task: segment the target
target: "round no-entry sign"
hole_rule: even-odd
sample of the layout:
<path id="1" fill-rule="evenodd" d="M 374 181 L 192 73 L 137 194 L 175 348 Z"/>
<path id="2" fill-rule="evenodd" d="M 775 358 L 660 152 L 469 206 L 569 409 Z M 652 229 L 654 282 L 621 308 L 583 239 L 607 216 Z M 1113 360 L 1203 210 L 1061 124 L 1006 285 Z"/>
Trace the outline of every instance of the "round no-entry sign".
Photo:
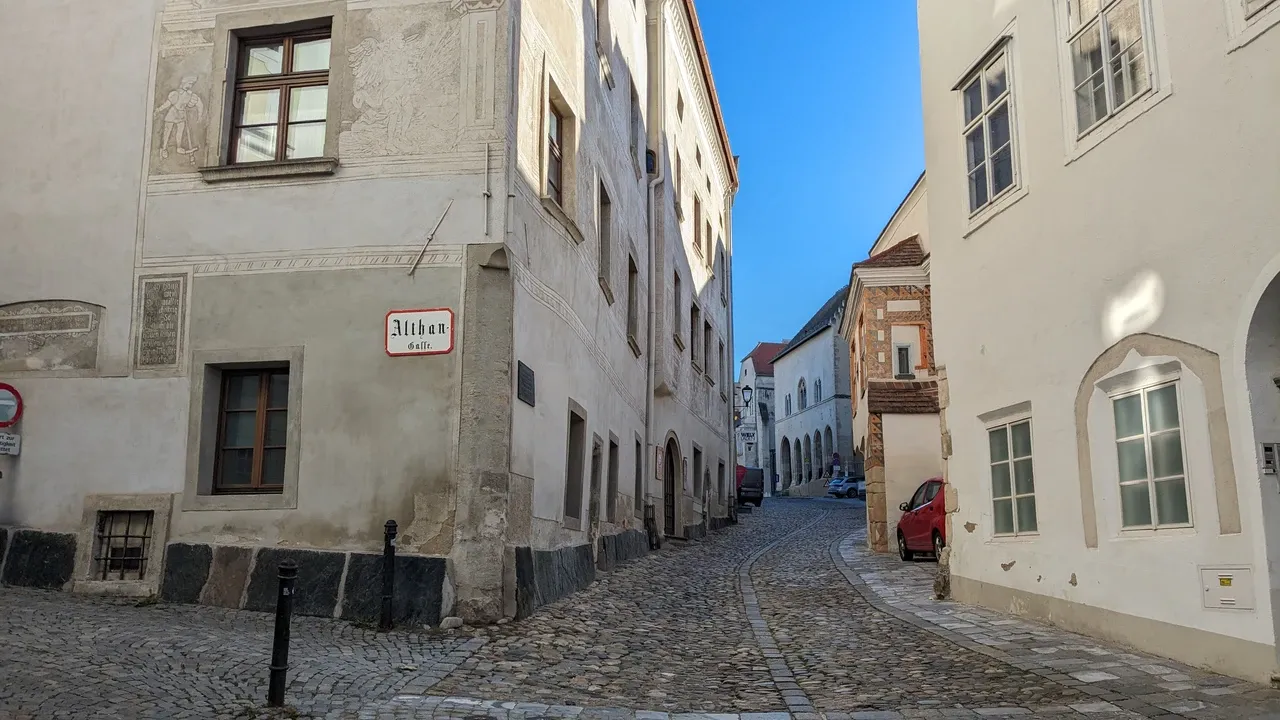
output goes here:
<path id="1" fill-rule="evenodd" d="M 11 385 L 4 383 L 0 383 L 0 428 L 11 427 L 20 420 L 23 412 L 23 401 L 19 392 Z"/>

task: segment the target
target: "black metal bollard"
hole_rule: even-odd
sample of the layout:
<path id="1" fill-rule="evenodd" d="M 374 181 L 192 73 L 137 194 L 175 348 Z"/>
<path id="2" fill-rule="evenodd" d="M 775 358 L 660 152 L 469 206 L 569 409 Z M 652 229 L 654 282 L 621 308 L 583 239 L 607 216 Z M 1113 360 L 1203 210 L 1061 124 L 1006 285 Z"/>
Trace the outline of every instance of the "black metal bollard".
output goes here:
<path id="1" fill-rule="evenodd" d="M 268 696 L 268 706 L 279 707 L 283 705 L 287 678 L 291 618 L 297 573 L 297 564 L 291 560 L 286 560 L 279 565 L 278 571 L 279 581 Z"/>
<path id="2" fill-rule="evenodd" d="M 393 628 L 392 610 L 393 612 L 394 569 L 397 529 L 397 523 L 393 520 L 388 520 L 384 527 L 384 546 L 382 576 L 382 600 L 381 615 L 379 627 L 379 631 L 389 631 Z"/>

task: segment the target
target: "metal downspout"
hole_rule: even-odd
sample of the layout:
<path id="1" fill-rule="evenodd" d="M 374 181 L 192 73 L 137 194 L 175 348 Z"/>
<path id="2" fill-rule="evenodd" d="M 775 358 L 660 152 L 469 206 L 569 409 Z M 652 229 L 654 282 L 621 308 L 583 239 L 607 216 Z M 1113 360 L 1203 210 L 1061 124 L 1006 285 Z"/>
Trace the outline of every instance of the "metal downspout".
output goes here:
<path id="1" fill-rule="evenodd" d="M 650 113 L 650 129 L 646 134 L 650 140 L 646 144 L 646 165 L 648 146 L 654 147 L 656 172 L 648 184 L 648 276 L 646 380 L 644 442 L 645 458 L 642 471 L 646 474 L 643 487 L 647 488 L 655 476 L 653 464 L 656 460 L 653 437 L 655 376 L 656 372 L 656 328 L 657 294 L 661 285 L 657 280 L 657 257 L 658 245 L 656 233 L 657 189 L 665 180 L 665 166 L 660 152 L 664 135 L 663 108 L 665 100 L 665 74 L 666 56 L 665 3 L 646 3 L 646 13 L 654 12 L 653 5 L 657 6 L 657 31 L 655 41 L 658 51 L 657 102 L 648 102 Z M 648 85 L 651 91 L 655 84 L 654 78 L 649 78 Z M 658 516 L 655 506 L 655 522 L 663 522 Z M 650 47 L 651 54 L 656 48 Z"/>

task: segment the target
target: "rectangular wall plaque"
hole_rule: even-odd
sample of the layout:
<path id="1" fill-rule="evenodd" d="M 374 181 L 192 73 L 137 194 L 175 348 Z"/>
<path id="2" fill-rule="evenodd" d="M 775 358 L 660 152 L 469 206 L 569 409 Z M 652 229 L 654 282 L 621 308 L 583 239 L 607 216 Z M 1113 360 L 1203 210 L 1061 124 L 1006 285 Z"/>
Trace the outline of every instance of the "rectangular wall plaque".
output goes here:
<path id="1" fill-rule="evenodd" d="M 182 343 L 185 326 L 186 287 L 187 279 L 185 275 L 160 275 L 139 277 L 138 293 L 140 308 L 135 364 L 138 369 L 152 370 L 178 367 L 181 363 Z"/>
<path id="2" fill-rule="evenodd" d="M 535 406 L 535 374 L 533 370 L 524 363 L 518 361 L 517 386 L 517 395 L 518 399 L 532 407 Z"/>

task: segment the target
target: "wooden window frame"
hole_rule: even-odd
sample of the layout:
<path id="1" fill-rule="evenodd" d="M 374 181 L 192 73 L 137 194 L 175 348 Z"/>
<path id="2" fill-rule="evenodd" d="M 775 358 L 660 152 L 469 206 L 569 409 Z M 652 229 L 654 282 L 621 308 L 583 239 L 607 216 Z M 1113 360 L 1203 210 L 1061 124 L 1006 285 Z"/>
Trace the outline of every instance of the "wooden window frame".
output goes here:
<path id="1" fill-rule="evenodd" d="M 288 394 L 286 390 L 283 407 L 269 405 L 270 382 L 272 375 L 284 375 L 287 380 L 291 380 L 288 367 L 268 367 L 245 370 L 224 370 L 221 375 L 218 409 L 218 424 L 214 458 L 212 492 L 219 495 L 263 493 L 281 493 L 284 489 L 284 477 L 280 484 L 267 485 L 262 482 L 263 464 L 266 450 L 282 450 L 288 455 L 287 436 L 285 444 L 268 446 L 265 442 L 266 428 L 268 413 L 272 411 L 284 411 L 288 417 Z M 253 465 L 248 486 L 227 486 L 222 483 L 222 456 L 226 449 L 248 449 L 239 447 L 229 448 L 225 447 L 226 420 L 229 412 L 250 412 L 246 409 L 229 411 L 227 407 L 228 389 L 232 378 L 258 376 L 258 399 L 254 409 L 255 423 L 253 451 Z"/>
<path id="2" fill-rule="evenodd" d="M 332 41 L 332 31 L 326 28 L 240 40 L 234 70 L 234 84 L 230 130 L 228 136 L 228 164 L 248 165 L 315 158 L 286 158 L 287 149 L 291 92 L 294 88 L 330 86 L 330 69 L 293 73 L 294 47 L 300 42 L 310 42 L 326 39 Z M 240 124 L 244 96 L 248 91 L 278 90 L 280 94 L 276 122 L 276 144 L 274 156 L 271 160 L 239 161 L 238 154 L 240 132 L 246 128 L 272 127 L 270 124 Z M 282 45 L 282 68 L 279 74 L 247 77 L 242 74 L 246 71 L 249 53 L 252 49 L 278 43 Z M 328 130 L 328 102 L 324 121 L 300 121 L 293 125 L 323 125 Z"/>
<path id="3" fill-rule="evenodd" d="M 550 102 L 547 107 L 551 117 L 548 123 L 548 134 L 547 193 L 550 199 L 563 207 L 563 179 L 564 171 L 563 148 L 565 115 L 556 107 L 555 102 Z M 557 171 L 553 173 L 553 166 Z"/>

